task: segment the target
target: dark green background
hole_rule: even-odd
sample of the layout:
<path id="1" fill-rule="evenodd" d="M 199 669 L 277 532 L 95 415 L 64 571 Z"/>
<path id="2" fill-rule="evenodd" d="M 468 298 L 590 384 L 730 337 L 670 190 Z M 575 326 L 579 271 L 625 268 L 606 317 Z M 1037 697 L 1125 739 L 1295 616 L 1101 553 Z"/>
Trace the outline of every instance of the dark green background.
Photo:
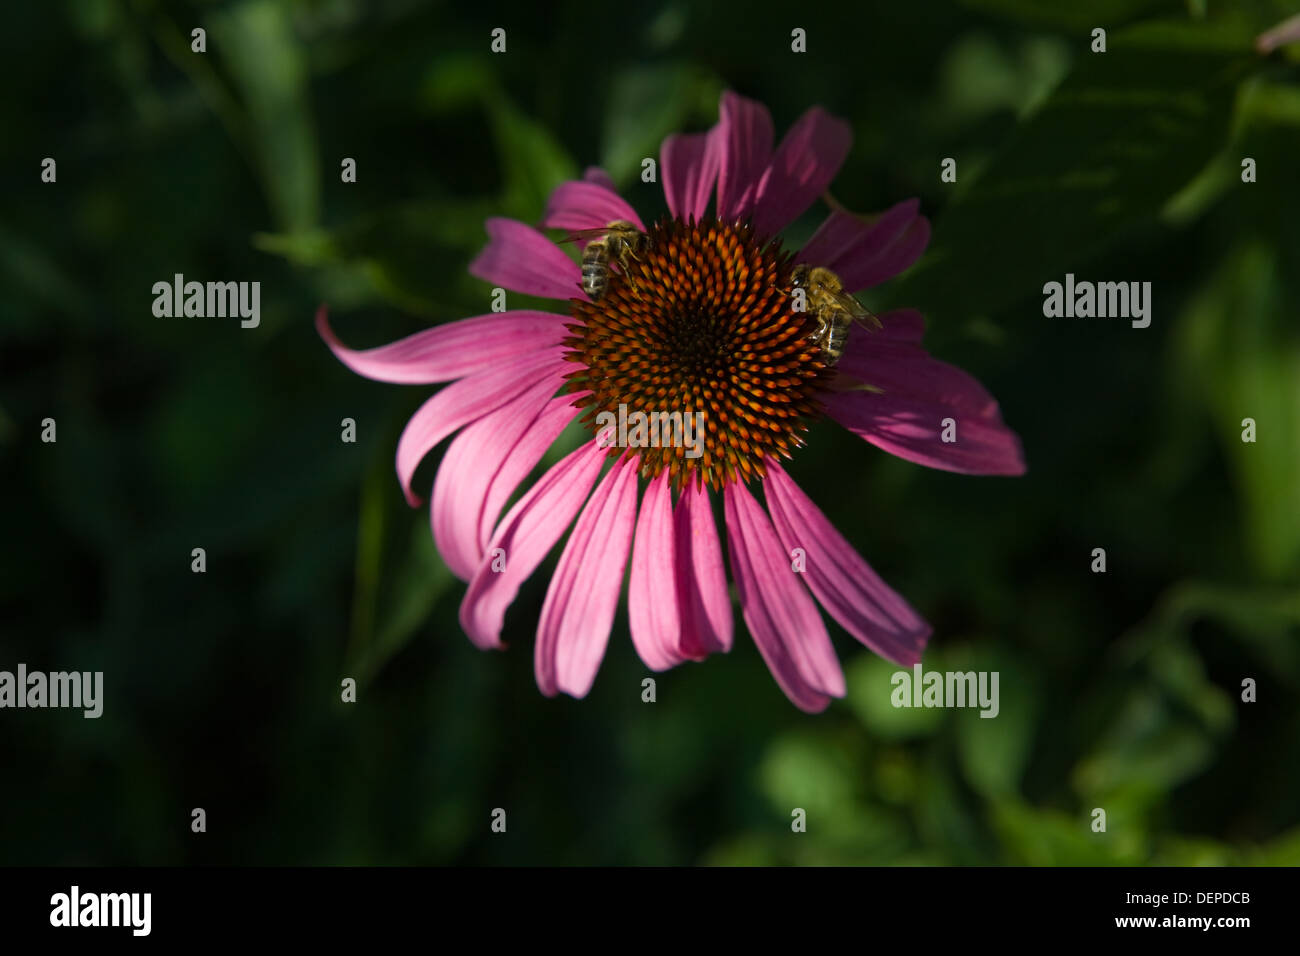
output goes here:
<path id="1" fill-rule="evenodd" d="M 104 670 L 106 713 L 0 711 L 0 863 L 1300 863 L 1300 295 L 1300 89 L 1294 55 L 1256 56 L 1251 37 L 1289 13 L 1290 4 L 1116 0 L 1080 5 L 1014 0 L 925 3 L 591 5 L 251 1 L 184 6 L 79 0 L 6 9 L 0 245 L 1 668 Z M 707 128 L 724 86 L 769 103 L 779 132 L 818 102 L 852 122 L 855 145 L 833 191 L 850 208 L 870 211 L 916 195 L 936 227 L 932 249 L 910 275 L 864 297 L 876 308 L 907 304 L 926 311 L 929 348 L 985 381 L 1024 442 L 1030 472 L 1021 479 L 951 476 L 893 459 L 825 422 L 790 470 L 868 560 L 936 626 L 926 668 L 999 670 L 1002 715 L 892 709 L 888 666 L 831 625 L 850 685 L 847 699 L 810 718 L 783 699 L 740 624 L 733 653 L 663 674 L 648 705 L 622 610 L 589 699 L 543 699 L 532 681 L 532 637 L 549 565 L 524 589 L 506 621 L 507 654 L 476 652 L 455 622 L 462 590 L 433 551 L 426 512 L 406 508 L 391 468 L 397 433 L 429 389 L 366 382 L 336 363 L 311 329 L 315 305 L 327 301 L 342 339 L 360 348 L 489 309 L 487 285 L 466 275 L 490 214 L 536 221 L 554 184 L 600 162 L 645 217 L 662 210 L 661 187 L 639 182 L 639 164 L 671 130 Z M 1154 322 L 1043 318 L 1042 284 L 1065 276 L 1154 282 Z M 153 317 L 151 285 L 180 272 L 189 279 L 261 281 L 263 322 Z M 1109 29 L 1107 54 L 1088 52 L 1092 26 Z M 507 28 L 508 53 L 489 54 L 489 30 Z M 508 809 L 508 834 L 489 833 L 492 808 Z M 941 158 L 958 159 L 958 184 L 939 181 Z M 38 182 L 43 157 L 58 159 L 57 184 Z M 357 159 L 359 182 L 339 183 L 342 157 Z M 817 209 L 788 232 L 799 243 L 815 228 Z M 358 421 L 358 444 L 340 443 L 341 418 Z M 207 548 L 208 572 L 190 573 L 190 549 Z M 188 49 L 193 26 L 208 29 L 208 53 Z M 360 682 L 357 704 L 340 703 L 339 681 Z M 1089 572 L 1092 548 L 1108 550 L 1108 573 Z M 789 51 L 794 26 L 808 30 L 808 54 Z M 1258 183 L 1240 182 L 1241 157 L 1258 161 Z M 206 808 L 208 833 L 190 833 L 192 807 Z M 808 810 L 808 833 L 790 833 L 793 807 Z M 38 440 L 44 417 L 57 419 L 57 444 Z M 1242 418 L 1257 420 L 1258 442 L 1240 442 Z M 1240 702 L 1245 677 L 1258 681 L 1258 703 Z M 1107 833 L 1090 831 L 1094 807 L 1108 811 Z"/>

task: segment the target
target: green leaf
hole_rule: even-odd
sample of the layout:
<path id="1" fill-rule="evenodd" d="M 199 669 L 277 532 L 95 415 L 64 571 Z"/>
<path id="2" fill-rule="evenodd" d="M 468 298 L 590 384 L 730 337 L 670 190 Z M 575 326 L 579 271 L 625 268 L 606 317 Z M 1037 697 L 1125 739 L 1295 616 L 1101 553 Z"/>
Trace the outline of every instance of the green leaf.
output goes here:
<path id="1" fill-rule="evenodd" d="M 636 66 L 618 74 L 611 83 L 604 130 L 601 164 L 619 186 L 638 179 L 642 160 L 647 157 L 658 159 L 660 145 L 665 137 L 686 127 L 689 120 L 715 111 L 721 88 L 716 78 L 701 69 L 683 64 Z"/>
<path id="2" fill-rule="evenodd" d="M 504 95 L 494 94 L 487 97 L 487 107 L 504 177 L 504 187 L 500 208 L 496 213 L 535 222 L 541 218 L 549 194 L 559 183 L 578 178 L 578 166 L 543 125 L 521 113 Z"/>
<path id="3" fill-rule="evenodd" d="M 1018 791 L 1022 775 L 1032 747 L 1039 705 L 1039 686 L 1031 671 L 1005 649 L 999 649 L 993 654 L 980 653 L 977 659 L 962 666 L 956 663 L 948 665 L 958 670 L 995 671 L 999 674 L 998 695 L 998 711 L 995 717 L 982 717 L 978 709 L 962 710 L 955 715 L 958 750 L 965 776 L 974 788 L 987 796 L 1010 794 Z"/>
<path id="4" fill-rule="evenodd" d="M 962 192 L 937 219 L 934 245 L 918 267 L 892 289 L 895 299 L 966 317 L 973 310 L 993 311 L 1027 297 L 1038 297 L 1043 284 L 1085 265 L 1088 259 L 1116 242 L 1132 226 L 1154 220 L 1167 199 L 1203 168 L 1225 139 L 1236 82 L 1258 61 L 1249 49 L 1199 50 L 1161 48 L 1161 35 L 1148 26 L 1139 31 L 1113 34 L 1107 53 L 1081 56 L 1077 67 L 1034 116 L 1026 122 L 980 178 Z"/>
<path id="5" fill-rule="evenodd" d="M 1131 638 L 1128 647 L 1139 655 L 1139 671 L 1130 682 L 1094 749 L 1074 768 L 1073 785 L 1087 799 L 1105 807 L 1112 800 L 1137 813 L 1175 787 L 1205 770 L 1234 722 L 1231 703 L 1225 694 L 1207 678 L 1200 657 L 1177 626 L 1165 616 Z"/>
<path id="6" fill-rule="evenodd" d="M 1015 863 L 1033 866 L 1074 865 L 1079 866 L 1130 865 L 1140 863 L 1145 855 L 1139 834 L 1128 833 L 1112 828 L 1108 818 L 1106 832 L 1093 832 L 1091 809 L 1070 815 L 1057 811 L 1032 807 L 1011 799 L 993 805 L 993 823 Z"/>
<path id="7" fill-rule="evenodd" d="M 1300 337 L 1287 310 L 1287 295 L 1278 280 L 1283 265 L 1274 246 L 1253 240 L 1233 250 L 1198 295 L 1193 296 L 1179 323 L 1176 370 L 1182 381 L 1196 383 L 1194 391 L 1213 417 L 1217 433 L 1238 481 L 1248 552 L 1257 569 L 1274 580 L 1293 580 L 1300 571 L 1300 413 Z M 1254 421 L 1255 441 L 1244 441 L 1247 419 Z"/>
<path id="8" fill-rule="evenodd" d="M 379 299 L 404 310 L 424 316 L 444 317 L 467 313 L 457 294 L 474 282 L 462 268 L 485 241 L 483 223 L 486 218 L 500 213 L 496 203 L 489 200 L 422 200 L 380 208 L 334 230 L 317 230 L 288 234 L 255 234 L 254 247 L 283 257 L 296 264 L 314 268 L 333 267 L 327 272 L 335 277 L 339 266 L 352 270 L 358 283 L 369 290 L 371 299 Z M 355 296 L 337 305 L 359 305 Z M 520 307 L 512 295 L 511 308 Z"/>
<path id="9" fill-rule="evenodd" d="M 1223 625 L 1233 637 L 1268 663 L 1271 671 L 1294 687 L 1300 688 L 1300 593 L 1294 587 L 1284 586 L 1275 589 L 1223 587 L 1189 581 L 1175 588 L 1163 602 L 1165 614 L 1171 625 L 1185 632 L 1200 619 L 1213 620 Z"/>
<path id="10" fill-rule="evenodd" d="M 897 687 L 891 683 L 894 673 L 907 670 L 874 655 L 858 655 L 846 671 L 847 703 L 864 725 L 877 736 L 888 739 L 903 739 L 934 734 L 943 722 L 943 709 L 907 706 L 894 707 L 891 699 Z M 932 654 L 927 660 L 926 670 L 932 670 L 938 667 Z"/>
<path id="11" fill-rule="evenodd" d="M 303 47 L 294 32 L 287 6 L 267 0 L 252 0 L 213 15 L 211 33 L 242 97 L 248 120 L 248 142 L 255 153 L 259 172 L 278 223 L 289 232 L 312 228 L 318 220 L 320 179 L 317 144 L 308 93 L 310 79 Z"/>
<path id="12" fill-rule="evenodd" d="M 854 802 L 852 761 L 845 754 L 838 751 L 823 737 L 813 734 L 792 734 L 778 740 L 768 749 L 761 767 L 763 789 L 772 805 L 779 813 L 789 816 L 794 808 L 801 808 L 824 820 L 841 820 L 852 817 L 852 807 Z"/>
<path id="13" fill-rule="evenodd" d="M 425 520 L 402 525 L 406 548 L 395 547 L 390 538 L 388 513 L 395 490 L 389 454 L 376 454 L 363 480 L 358 530 L 352 631 L 343 672 L 365 684 L 395 655 L 403 649 L 428 617 L 438 599 L 449 591 L 456 580 L 438 554 Z"/>
<path id="14" fill-rule="evenodd" d="M 1244 864 L 1252 866 L 1300 866 L 1300 827 L 1294 827 L 1263 846 L 1249 851 L 1245 855 Z"/>

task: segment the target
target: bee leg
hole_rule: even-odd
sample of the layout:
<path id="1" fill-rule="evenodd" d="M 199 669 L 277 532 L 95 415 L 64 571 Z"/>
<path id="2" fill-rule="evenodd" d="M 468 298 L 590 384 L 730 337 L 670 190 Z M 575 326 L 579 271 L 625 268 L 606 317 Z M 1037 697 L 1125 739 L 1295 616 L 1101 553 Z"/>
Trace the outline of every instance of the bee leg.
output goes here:
<path id="1" fill-rule="evenodd" d="M 810 338 L 813 341 L 820 347 L 824 348 L 829 344 L 830 334 L 832 326 L 830 321 L 820 314 L 817 314 L 818 325 L 817 329 Z"/>

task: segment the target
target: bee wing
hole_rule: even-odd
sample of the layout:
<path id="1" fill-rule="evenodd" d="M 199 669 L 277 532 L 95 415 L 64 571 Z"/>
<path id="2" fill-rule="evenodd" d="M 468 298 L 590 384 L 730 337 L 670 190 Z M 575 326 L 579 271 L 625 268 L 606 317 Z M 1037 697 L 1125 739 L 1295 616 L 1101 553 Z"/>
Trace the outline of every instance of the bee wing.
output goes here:
<path id="1" fill-rule="evenodd" d="M 597 228 L 572 230 L 567 230 L 569 234 L 567 238 L 557 240 L 560 242 L 569 242 L 598 239 L 607 236 L 610 231 L 608 227 L 601 227 Z"/>
<path id="2" fill-rule="evenodd" d="M 862 305 L 855 297 L 843 292 L 832 292 L 828 290 L 822 290 L 838 304 L 859 324 L 870 329 L 881 329 L 883 325 L 875 314 Z"/>

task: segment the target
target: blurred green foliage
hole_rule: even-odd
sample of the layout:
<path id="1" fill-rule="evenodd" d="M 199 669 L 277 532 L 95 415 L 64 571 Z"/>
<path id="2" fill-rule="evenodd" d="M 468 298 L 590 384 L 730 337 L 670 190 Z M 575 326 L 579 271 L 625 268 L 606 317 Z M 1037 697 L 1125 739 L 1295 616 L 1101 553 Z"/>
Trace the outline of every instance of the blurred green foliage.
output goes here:
<path id="1" fill-rule="evenodd" d="M 1300 91 L 1293 52 L 1258 58 L 1250 39 L 1288 14 L 1288 2 L 968 0 L 952 4 L 704 5 L 465 5 L 356 1 L 188 3 L 72 1 L 12 7 L 1 42 L 9 74 L 0 223 L 0 475 L 7 504 L 0 584 L 0 666 L 105 671 L 105 716 L 7 710 L 0 717 L 0 863 L 503 863 L 1294 864 L 1300 862 L 1300 187 Z M 553 186 L 599 162 L 646 218 L 664 210 L 659 185 L 640 182 L 640 163 L 670 131 L 706 129 L 724 87 L 768 102 L 780 131 L 816 102 L 851 121 L 856 143 L 833 191 L 848 207 L 868 211 L 916 194 L 936 226 L 932 252 L 906 277 L 867 296 L 872 305 L 914 304 L 928 314 L 930 348 L 983 379 L 1024 441 L 1031 470 L 1023 479 L 977 479 L 928 471 L 887 457 L 824 422 L 791 470 L 853 543 L 936 626 L 926 670 L 998 670 L 1001 714 L 892 708 L 889 666 L 833 628 L 849 682 L 846 700 L 811 718 L 784 701 L 742 629 L 732 654 L 658 676 L 658 703 L 645 704 L 623 613 L 589 700 L 543 699 L 533 685 L 531 639 L 548 574 L 529 582 L 507 619 L 508 654 L 475 652 L 455 620 L 462 589 L 432 548 L 426 513 L 406 509 L 391 470 L 397 433 L 428 391 L 361 381 L 332 360 L 310 325 L 316 304 L 328 301 L 343 340 L 362 347 L 488 309 L 487 289 L 465 272 L 490 214 L 536 221 Z M 1040 286 L 1064 275 L 1154 282 L 1153 325 L 1043 318 Z M 263 324 L 153 317 L 151 285 L 180 271 L 188 278 L 261 281 Z M 341 677 L 359 679 L 359 704 L 339 702 Z M 508 53 L 489 54 L 489 30 L 507 28 Z M 508 835 L 488 832 L 493 807 L 508 809 Z M 958 184 L 939 181 L 940 159 L 958 158 Z M 44 156 L 58 159 L 58 184 L 38 182 Z M 809 54 L 790 53 L 792 27 L 808 30 Z M 189 833 L 194 806 L 208 810 L 209 834 Z M 1108 28 L 1107 53 L 1088 51 L 1093 26 Z M 358 183 L 338 182 L 342 157 L 357 159 Z M 339 443 L 341 418 L 357 420 L 358 444 Z M 190 574 L 190 550 L 207 548 L 207 574 Z M 1107 548 L 1109 572 L 1090 574 L 1092 548 Z M 58 444 L 38 441 L 44 417 L 58 420 Z M 814 213 L 788 230 L 797 243 L 816 227 Z M 1240 182 L 1244 156 L 1257 160 L 1258 183 Z M 207 53 L 190 52 L 193 27 L 207 29 Z M 1258 681 L 1258 702 L 1241 703 L 1242 679 Z M 791 833 L 792 809 L 808 811 L 807 833 Z M 1258 442 L 1239 440 L 1245 417 L 1256 419 Z M 1107 833 L 1090 830 L 1095 807 L 1107 810 Z"/>

